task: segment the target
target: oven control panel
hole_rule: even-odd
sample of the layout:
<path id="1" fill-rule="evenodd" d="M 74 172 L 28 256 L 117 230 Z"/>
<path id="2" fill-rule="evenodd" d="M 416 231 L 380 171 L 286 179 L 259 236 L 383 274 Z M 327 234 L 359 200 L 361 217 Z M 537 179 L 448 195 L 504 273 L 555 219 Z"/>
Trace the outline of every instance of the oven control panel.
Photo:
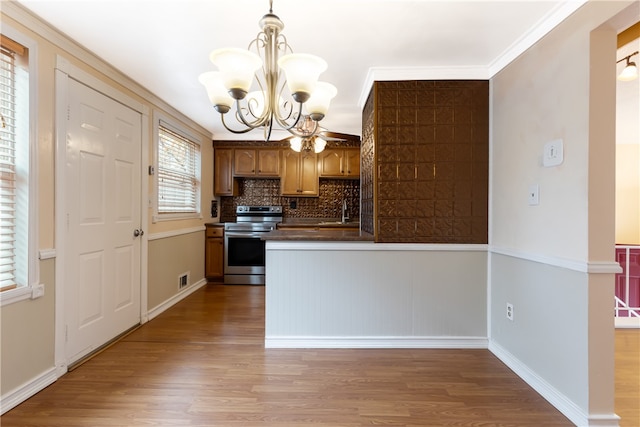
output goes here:
<path id="1" fill-rule="evenodd" d="M 282 214 L 282 206 L 237 206 L 236 213 L 241 214 Z"/>

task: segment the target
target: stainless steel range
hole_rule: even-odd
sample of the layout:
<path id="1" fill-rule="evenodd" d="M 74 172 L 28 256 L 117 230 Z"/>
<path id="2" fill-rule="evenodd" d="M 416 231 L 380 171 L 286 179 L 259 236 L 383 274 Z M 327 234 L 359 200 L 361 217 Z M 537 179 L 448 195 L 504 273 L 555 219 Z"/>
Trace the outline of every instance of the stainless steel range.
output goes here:
<path id="1" fill-rule="evenodd" d="M 283 220 L 282 206 L 237 206 L 236 211 L 237 218 L 235 223 L 225 223 L 224 270 L 224 284 L 238 284 L 265 285 L 265 242 L 260 238 L 263 234 L 275 229 L 277 224 Z"/>

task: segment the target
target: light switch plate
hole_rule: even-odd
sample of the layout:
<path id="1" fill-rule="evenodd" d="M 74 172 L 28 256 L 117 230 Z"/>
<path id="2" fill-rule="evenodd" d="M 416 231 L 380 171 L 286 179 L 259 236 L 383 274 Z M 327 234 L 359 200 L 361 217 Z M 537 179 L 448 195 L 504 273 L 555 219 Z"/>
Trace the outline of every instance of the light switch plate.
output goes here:
<path id="1" fill-rule="evenodd" d="M 538 183 L 533 185 L 529 186 L 528 197 L 528 202 L 529 206 L 535 206 L 539 204 L 539 187 Z"/>
<path id="2" fill-rule="evenodd" d="M 550 167 L 557 166 L 563 163 L 563 143 L 562 139 L 556 139 L 545 144 L 543 152 L 543 167 Z"/>

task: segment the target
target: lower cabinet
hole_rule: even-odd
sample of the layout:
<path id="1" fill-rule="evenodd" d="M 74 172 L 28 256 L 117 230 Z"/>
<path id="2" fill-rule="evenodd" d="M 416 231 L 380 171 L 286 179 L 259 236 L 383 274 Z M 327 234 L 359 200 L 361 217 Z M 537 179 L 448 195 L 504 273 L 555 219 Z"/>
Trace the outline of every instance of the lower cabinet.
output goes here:
<path id="1" fill-rule="evenodd" d="M 205 276 L 210 281 L 222 281 L 224 278 L 224 229 L 222 225 L 214 224 L 206 224 L 205 253 Z"/>

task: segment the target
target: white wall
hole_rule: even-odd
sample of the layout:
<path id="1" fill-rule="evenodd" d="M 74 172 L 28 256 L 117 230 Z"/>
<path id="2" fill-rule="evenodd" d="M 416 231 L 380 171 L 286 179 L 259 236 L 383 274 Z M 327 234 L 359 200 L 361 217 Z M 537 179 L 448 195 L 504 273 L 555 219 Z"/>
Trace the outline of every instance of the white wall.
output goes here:
<path id="1" fill-rule="evenodd" d="M 616 243 L 623 244 L 640 244 L 640 79 L 627 82 L 618 81 L 616 91 L 617 95 L 616 116 Z M 640 37 L 618 49 L 617 59 L 621 59 L 630 54 L 640 50 Z M 617 64 L 617 74 L 625 67 L 626 61 Z M 636 55 L 630 59 L 640 65 L 640 56 Z"/>
<path id="2" fill-rule="evenodd" d="M 615 41 L 621 20 L 633 21 L 638 15 L 638 2 L 606 2 L 590 1 L 492 79 L 491 214 L 490 307 L 490 348 L 577 425 L 618 425 L 613 406 L 613 273 L 618 270 L 614 260 L 614 223 Z M 544 143 L 559 138 L 564 142 L 564 164 L 546 169 L 541 162 Z M 530 184 L 540 185 L 540 205 L 528 206 L 527 191 Z M 515 319 L 512 323 L 505 318 L 506 301 L 514 304 Z M 634 7 L 621 17 L 616 15 L 628 5 Z M 602 25 L 614 17 L 611 25 Z"/>

